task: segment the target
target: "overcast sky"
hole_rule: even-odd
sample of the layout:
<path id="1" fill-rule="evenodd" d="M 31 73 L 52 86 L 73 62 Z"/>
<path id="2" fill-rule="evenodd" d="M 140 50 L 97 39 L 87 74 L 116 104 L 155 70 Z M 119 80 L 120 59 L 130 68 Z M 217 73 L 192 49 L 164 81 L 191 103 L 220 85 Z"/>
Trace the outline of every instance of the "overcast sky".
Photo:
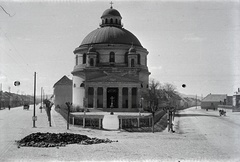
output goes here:
<path id="1" fill-rule="evenodd" d="M 211 1 L 192 0 L 182 1 L 124 1 L 114 0 L 113 8 L 119 11 L 122 17 L 123 27 L 133 33 L 139 40 L 143 46 L 149 51 L 148 60 L 148 66 L 151 73 L 150 77 L 162 83 L 170 83 L 174 84 L 179 92 L 186 94 L 196 94 L 205 96 L 210 93 L 225 94 L 232 95 L 240 85 L 240 3 L 238 0 L 234 1 L 225 1 L 221 0 Z M 66 0 L 44 1 L 16 0 L 0 1 L 0 5 L 12 16 L 7 15 L 3 10 L 0 10 L 0 81 L 3 91 L 8 91 L 11 86 L 11 92 L 22 94 L 33 94 L 33 77 L 35 70 L 37 73 L 37 94 L 40 94 L 40 87 L 44 88 L 46 93 L 53 93 L 53 86 L 62 76 L 66 75 L 70 78 L 72 77 L 71 72 L 74 66 L 74 49 L 79 46 L 86 35 L 92 31 L 99 27 L 100 19 L 103 12 L 110 7 L 110 1 Z M 17 80 L 22 84 L 16 88 L 12 83 Z M 186 84 L 186 88 L 181 87 L 182 84 Z"/>

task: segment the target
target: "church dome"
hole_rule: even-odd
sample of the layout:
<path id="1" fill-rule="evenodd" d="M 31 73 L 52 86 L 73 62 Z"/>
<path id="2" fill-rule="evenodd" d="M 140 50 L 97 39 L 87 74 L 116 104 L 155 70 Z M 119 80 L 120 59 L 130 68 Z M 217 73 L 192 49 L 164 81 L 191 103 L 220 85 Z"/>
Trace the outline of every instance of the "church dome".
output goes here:
<path id="1" fill-rule="evenodd" d="M 120 13 L 115 9 L 111 8 L 110 8 L 106 10 L 105 10 L 102 15 L 101 18 L 112 16 L 116 16 L 121 17 Z"/>
<path id="2" fill-rule="evenodd" d="M 89 33 L 83 40 L 80 46 L 84 45 L 99 44 L 125 44 L 137 46 L 142 47 L 142 46 L 140 42 L 136 36 L 127 30 L 125 29 L 112 26 L 104 26 L 106 27 L 99 28 Z"/>

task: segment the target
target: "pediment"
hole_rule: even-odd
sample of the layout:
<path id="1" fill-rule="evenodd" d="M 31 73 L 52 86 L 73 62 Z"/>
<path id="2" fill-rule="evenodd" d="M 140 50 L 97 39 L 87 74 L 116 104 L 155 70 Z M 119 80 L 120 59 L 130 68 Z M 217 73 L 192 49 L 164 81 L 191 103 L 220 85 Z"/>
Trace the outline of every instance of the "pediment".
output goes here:
<path id="1" fill-rule="evenodd" d="M 109 75 L 96 78 L 94 78 L 87 81 L 89 82 L 138 82 L 138 80 L 126 77 L 127 76 L 122 76 L 115 74 L 113 75 Z"/>

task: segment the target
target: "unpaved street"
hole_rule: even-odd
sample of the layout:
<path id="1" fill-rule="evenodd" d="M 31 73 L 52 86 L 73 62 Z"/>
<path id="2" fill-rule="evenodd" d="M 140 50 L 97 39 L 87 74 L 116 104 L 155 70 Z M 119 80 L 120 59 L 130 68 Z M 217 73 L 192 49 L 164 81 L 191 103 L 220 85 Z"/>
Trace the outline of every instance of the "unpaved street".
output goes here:
<path id="1" fill-rule="evenodd" d="M 217 111 L 208 111 L 192 108 L 179 112 L 179 116 L 175 118 L 175 127 L 176 133 L 170 133 L 166 131 L 154 133 L 131 133 L 124 131 L 108 131 L 85 128 L 74 126 L 70 126 L 70 130 L 66 130 L 66 123 L 60 115 L 53 110 L 52 112 L 53 120 L 52 127 L 48 126 L 45 110 L 42 114 L 38 108 L 36 110 L 38 118 L 36 124 L 37 128 L 32 128 L 32 106 L 29 111 L 18 108 L 0 111 L 1 131 L 0 161 L 88 161 L 145 161 L 147 160 L 162 161 L 240 161 L 239 138 L 239 129 L 240 125 L 239 119 L 240 113 L 227 112 L 227 117 L 219 117 Z M 14 140 L 18 140 L 33 132 L 66 132 L 77 133 L 99 138 L 108 138 L 112 140 L 119 140 L 116 142 L 106 144 L 84 145 L 74 144 L 59 148 L 46 148 L 24 147 L 18 148 Z"/>

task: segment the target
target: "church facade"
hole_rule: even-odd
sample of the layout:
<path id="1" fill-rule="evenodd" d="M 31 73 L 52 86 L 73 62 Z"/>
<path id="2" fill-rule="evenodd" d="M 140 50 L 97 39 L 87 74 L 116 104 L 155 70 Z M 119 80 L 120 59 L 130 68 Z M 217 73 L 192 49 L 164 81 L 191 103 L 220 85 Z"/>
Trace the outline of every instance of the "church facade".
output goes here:
<path id="1" fill-rule="evenodd" d="M 122 18 L 119 12 L 111 7 L 104 11 L 101 17 L 102 22 L 101 22 L 100 27 L 89 33 L 83 40 L 79 47 L 74 50 L 75 58 L 75 65 L 72 72 L 73 76 L 73 96 L 72 100 L 73 106 L 78 106 L 84 108 L 93 108 L 105 111 L 139 111 L 143 101 L 144 100 L 141 95 L 144 89 L 148 88 L 149 77 L 150 73 L 147 66 L 147 59 L 148 51 L 141 44 L 137 37 L 129 31 L 123 28 Z"/>

